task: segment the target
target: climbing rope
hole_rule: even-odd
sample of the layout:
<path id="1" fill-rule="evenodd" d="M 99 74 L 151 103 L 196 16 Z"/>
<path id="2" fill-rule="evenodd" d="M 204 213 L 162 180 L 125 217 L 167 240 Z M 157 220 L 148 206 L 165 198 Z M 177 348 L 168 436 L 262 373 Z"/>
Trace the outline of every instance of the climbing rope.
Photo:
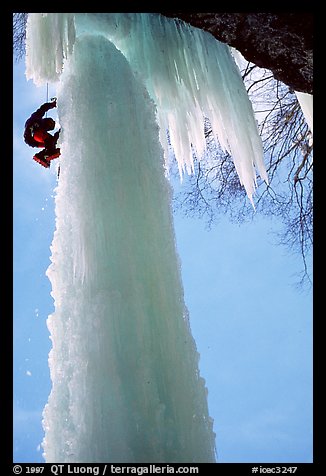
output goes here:
<path id="1" fill-rule="evenodd" d="M 46 86 L 46 101 L 48 104 L 49 100 L 49 86 L 47 81 Z M 58 166 L 57 177 L 57 179 L 59 179 L 60 173 L 60 163 Z M 51 101 L 55 100 L 56 98 L 54 97 L 50 99 L 52 100 Z M 47 113 L 46 111 L 45 117 L 47 117 Z"/>
<path id="2" fill-rule="evenodd" d="M 48 81 L 47 83 L 47 91 L 46 95 L 47 93 L 46 102 L 48 102 Z M 46 111 L 45 117 L 47 117 L 47 113 Z"/>

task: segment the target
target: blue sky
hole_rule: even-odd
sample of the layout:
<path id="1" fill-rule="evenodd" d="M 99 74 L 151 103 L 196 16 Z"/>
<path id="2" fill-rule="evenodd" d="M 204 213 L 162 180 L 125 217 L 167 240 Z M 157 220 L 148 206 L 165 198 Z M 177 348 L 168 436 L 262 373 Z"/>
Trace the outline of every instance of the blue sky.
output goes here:
<path id="1" fill-rule="evenodd" d="M 299 292 L 295 287 L 296 275 L 301 269 L 301 257 L 287 253 L 286 249 L 276 245 L 272 233 L 279 228 L 279 222 L 258 217 L 254 222 L 238 226 L 223 219 L 209 232 L 204 222 L 175 215 L 175 225 L 178 250 L 181 260 L 186 303 L 190 312 L 191 327 L 200 355 L 200 368 L 207 385 L 210 414 L 215 422 L 216 442 L 219 462 L 312 462 L 312 292 Z M 54 205 L 54 190 L 57 180 L 55 166 L 48 170 L 31 160 L 35 150 L 25 144 L 22 137 L 24 123 L 29 115 L 47 99 L 46 87 L 38 88 L 24 78 L 24 63 L 14 64 L 14 340 L 14 462 L 43 462 L 40 444 L 43 437 L 41 414 L 51 388 L 47 359 L 51 344 L 46 324 L 47 316 L 54 310 L 50 284 L 45 274 L 50 261 L 50 247 L 55 226 Z M 55 89 L 50 87 L 49 96 L 55 96 Z"/>

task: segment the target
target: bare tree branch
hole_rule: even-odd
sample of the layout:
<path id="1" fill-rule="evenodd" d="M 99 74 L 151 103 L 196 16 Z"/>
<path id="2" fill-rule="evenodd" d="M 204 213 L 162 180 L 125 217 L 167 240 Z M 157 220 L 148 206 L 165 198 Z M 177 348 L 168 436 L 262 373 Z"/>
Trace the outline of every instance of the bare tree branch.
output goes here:
<path id="1" fill-rule="evenodd" d="M 299 283 L 312 284 L 307 261 L 313 242 L 313 197 L 312 190 L 313 152 L 312 137 L 295 94 L 288 87 L 272 78 L 268 72 L 247 64 L 244 68 L 243 75 L 256 112 L 264 115 L 259 126 L 264 148 L 265 161 L 270 183 L 269 187 L 259 179 L 255 199 L 257 213 L 272 217 L 278 217 L 283 225 L 283 231 L 277 235 L 277 242 L 301 254 L 303 267 Z M 210 160 L 200 162 L 195 168 L 195 175 L 184 180 L 186 184 L 185 191 L 175 196 L 175 208 L 181 209 L 186 215 L 204 217 L 210 227 L 222 213 L 229 216 L 232 221 L 240 222 L 253 219 L 254 213 L 241 186 L 231 157 L 223 152 L 214 141 L 210 124 L 206 122 L 205 131 L 208 150 L 207 155 Z"/>
<path id="2" fill-rule="evenodd" d="M 16 60 L 17 61 L 21 60 L 25 55 L 26 28 L 26 25 L 28 13 L 13 13 L 13 47 Z"/>

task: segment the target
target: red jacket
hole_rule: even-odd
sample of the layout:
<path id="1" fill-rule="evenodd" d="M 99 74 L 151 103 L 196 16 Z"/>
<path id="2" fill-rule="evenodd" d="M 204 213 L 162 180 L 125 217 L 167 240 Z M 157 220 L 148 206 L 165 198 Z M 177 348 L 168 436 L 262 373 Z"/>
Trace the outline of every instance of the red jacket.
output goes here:
<path id="1" fill-rule="evenodd" d="M 50 109 L 56 107 L 56 101 L 54 101 L 49 103 L 45 103 L 31 115 L 28 119 L 25 124 L 24 139 L 27 144 L 32 147 L 44 147 L 44 141 L 52 136 L 45 131 L 53 130 L 55 126 L 55 121 L 51 118 L 43 118 L 44 114 Z"/>

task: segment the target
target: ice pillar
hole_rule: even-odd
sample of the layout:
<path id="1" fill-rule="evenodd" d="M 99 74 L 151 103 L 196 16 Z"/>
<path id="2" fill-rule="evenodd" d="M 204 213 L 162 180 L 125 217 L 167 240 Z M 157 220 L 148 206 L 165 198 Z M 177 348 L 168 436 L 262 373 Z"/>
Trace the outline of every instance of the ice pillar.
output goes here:
<path id="1" fill-rule="evenodd" d="M 163 157 L 153 103 L 142 85 L 136 79 L 123 55 L 101 35 L 83 35 L 76 40 L 73 52 L 66 62 L 58 93 L 58 109 L 61 128 L 61 171 L 56 193 L 56 229 L 52 245 L 52 255 L 48 275 L 52 285 L 55 310 L 48 320 L 53 346 L 49 358 L 52 383 L 52 390 L 44 412 L 44 454 L 47 462 L 210 462 L 215 461 L 214 450 L 215 444 L 212 423 L 208 413 L 205 383 L 198 371 L 198 354 L 190 330 L 184 300 L 170 206 L 170 189 L 164 174 Z"/>

